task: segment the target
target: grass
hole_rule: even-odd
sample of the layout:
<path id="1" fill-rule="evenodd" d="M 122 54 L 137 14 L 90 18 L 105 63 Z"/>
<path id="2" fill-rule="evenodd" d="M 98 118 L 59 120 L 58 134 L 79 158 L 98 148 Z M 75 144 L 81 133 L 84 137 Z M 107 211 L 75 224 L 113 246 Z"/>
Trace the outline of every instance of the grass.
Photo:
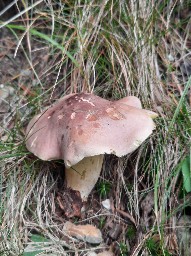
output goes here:
<path id="1" fill-rule="evenodd" d="M 0 249 L 2 255 L 24 255 L 24 250 L 31 241 L 31 235 L 38 234 L 51 242 L 47 255 L 53 251 L 60 255 L 74 255 L 75 249 L 82 256 L 84 248 L 91 249 L 90 245 L 80 244 L 65 237 L 62 228 L 65 220 L 57 211 L 56 194 L 63 180 L 61 169 L 63 165 L 56 162 L 49 163 L 38 160 L 26 150 L 24 141 L 26 125 L 32 117 L 64 95 L 74 92 L 91 92 L 108 99 L 118 99 L 127 95 L 134 95 L 140 98 L 144 107 L 159 113 L 155 132 L 135 153 L 121 159 L 106 158 L 100 183 L 101 197 L 112 196 L 114 208 L 123 210 L 133 218 L 135 224 L 128 218 L 116 212 L 110 213 L 104 221 L 114 215 L 114 222 L 120 220 L 125 229 L 114 245 L 117 255 L 151 255 L 153 250 L 163 255 L 171 255 L 178 252 L 177 222 L 180 216 L 186 214 L 186 209 L 191 206 L 189 202 L 190 194 L 186 188 L 181 165 L 184 159 L 190 155 L 191 133 L 191 106 L 190 89 L 191 85 L 190 56 L 190 25 L 189 2 L 159 1 L 155 3 L 151 1 L 64 1 L 38 1 L 34 4 L 24 0 L 14 5 L 15 9 L 11 17 L 6 17 L 0 24 L 1 30 L 6 31 L 10 39 L 4 38 L 1 63 L 5 63 L 6 58 L 12 59 L 16 73 L 8 75 L 3 70 L 4 64 L 0 64 L 4 84 L 14 88 L 14 95 L 3 104 L 10 107 L 1 117 L 0 142 Z M 89 212 L 84 220 L 88 223 L 96 224 L 96 220 L 102 221 L 103 213 Z M 136 228 L 136 239 L 128 239 L 125 234 L 128 233 L 128 220 Z M 153 196 L 148 203 L 151 211 L 142 207 L 149 193 Z M 22 70 L 28 70 L 31 75 L 27 78 L 22 75 Z M 106 193 L 106 184 L 111 184 L 111 189 Z M 126 248 L 129 241 L 131 253 Z M 107 248 L 110 244 L 106 244 L 101 248 Z"/>

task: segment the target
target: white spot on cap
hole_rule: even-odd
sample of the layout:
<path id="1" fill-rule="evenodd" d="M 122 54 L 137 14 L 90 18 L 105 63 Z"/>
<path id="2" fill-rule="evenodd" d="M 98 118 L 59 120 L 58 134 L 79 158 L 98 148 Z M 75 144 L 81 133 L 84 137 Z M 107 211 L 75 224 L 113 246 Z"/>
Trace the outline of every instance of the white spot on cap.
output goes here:
<path id="1" fill-rule="evenodd" d="M 90 103 L 90 99 L 84 99 L 83 97 L 79 98 L 84 102 L 86 102 L 93 106 L 95 106 L 91 101 Z M 80 101 L 79 100 L 79 102 L 80 102 Z"/>
<path id="2" fill-rule="evenodd" d="M 71 115 L 71 119 L 75 119 L 76 113 L 74 111 Z"/>
<path id="3" fill-rule="evenodd" d="M 52 116 L 48 116 L 48 119 L 52 118 L 50 117 Z"/>
<path id="4" fill-rule="evenodd" d="M 58 115 L 58 118 L 59 120 L 63 118 L 63 115 Z"/>

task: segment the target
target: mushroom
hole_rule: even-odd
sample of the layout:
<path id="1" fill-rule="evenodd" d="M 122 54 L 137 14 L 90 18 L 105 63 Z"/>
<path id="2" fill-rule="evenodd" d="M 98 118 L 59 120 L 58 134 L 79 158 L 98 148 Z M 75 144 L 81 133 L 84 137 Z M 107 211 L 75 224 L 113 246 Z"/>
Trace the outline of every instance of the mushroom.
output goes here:
<path id="1" fill-rule="evenodd" d="M 98 179 L 101 171 L 104 154 L 113 154 L 120 157 L 132 152 L 150 135 L 155 127 L 154 123 L 152 119 L 158 115 L 154 112 L 142 109 L 140 101 L 137 97 L 131 96 L 113 102 L 88 93 L 81 93 L 68 95 L 59 100 L 56 104 L 32 119 L 27 128 L 26 145 L 28 150 L 43 160 L 63 159 L 66 167 L 66 182 L 68 187 L 79 191 L 83 200 L 86 200 Z"/>

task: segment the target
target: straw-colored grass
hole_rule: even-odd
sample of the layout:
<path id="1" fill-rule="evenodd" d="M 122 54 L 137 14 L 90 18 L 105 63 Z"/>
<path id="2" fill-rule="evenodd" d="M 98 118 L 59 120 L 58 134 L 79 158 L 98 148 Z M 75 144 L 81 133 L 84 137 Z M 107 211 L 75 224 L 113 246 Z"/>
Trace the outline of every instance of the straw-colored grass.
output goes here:
<path id="1" fill-rule="evenodd" d="M 27 255 L 26 248 L 31 249 L 36 256 L 38 244 L 45 255 L 87 255 L 90 250 L 107 249 L 111 243 L 117 255 L 190 255 L 181 243 L 177 232 L 180 217 L 186 215 L 190 206 L 189 197 L 189 187 L 186 187 L 182 172 L 182 166 L 184 158 L 191 159 L 191 129 L 191 103 L 190 88 L 191 82 L 190 39 L 190 30 L 191 22 L 189 10 L 189 1 L 108 1 L 57 1 L 31 1 L 24 0 L 11 2 L 4 14 L 15 8 L 10 16 L 6 16 L 0 23 L 0 28 L 4 36 L 0 38 L 2 46 L 0 68 L 3 84 L 14 88 L 14 94 L 0 104 L 10 107 L 1 116 L 0 143 L 0 255 Z M 64 164 L 59 162 L 44 162 L 36 158 L 26 150 L 24 141 L 26 125 L 32 117 L 64 95 L 73 92 L 91 92 L 108 99 L 118 99 L 127 95 L 134 95 L 140 98 L 144 108 L 157 112 L 159 116 L 156 120 L 156 129 L 151 137 L 134 153 L 121 159 L 106 157 L 99 183 L 92 196 L 97 195 L 104 189 L 104 184 L 110 184 L 104 196 L 112 198 L 114 208 L 120 211 L 105 213 L 100 204 L 103 195 L 98 196 L 100 209 L 97 213 L 93 207 L 80 222 L 103 225 L 109 218 L 125 227 L 118 241 L 107 241 L 107 230 L 103 229 L 104 243 L 94 248 L 89 245 L 67 237 L 62 230 L 66 219 L 58 210 L 56 195 L 64 180 Z M 5 61 L 7 56 L 12 66 L 14 74 L 4 70 Z M 42 247 L 40 243 L 43 236 L 45 240 Z M 27 70 L 29 73 L 28 77 L 22 73 Z M 128 232 L 133 227 L 136 231 Z"/>

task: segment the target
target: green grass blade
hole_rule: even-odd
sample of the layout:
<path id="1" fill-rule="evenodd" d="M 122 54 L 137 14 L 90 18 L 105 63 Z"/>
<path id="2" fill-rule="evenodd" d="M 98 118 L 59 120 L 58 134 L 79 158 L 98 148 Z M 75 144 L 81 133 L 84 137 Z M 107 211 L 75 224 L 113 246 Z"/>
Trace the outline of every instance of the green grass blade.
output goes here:
<path id="1" fill-rule="evenodd" d="M 171 130 L 173 127 L 175 123 L 177 117 L 181 109 L 185 99 L 185 95 L 186 96 L 191 85 L 191 75 L 188 80 L 182 95 L 181 96 L 180 100 L 174 114 L 171 122 L 169 126 L 169 130 Z"/>
<path id="2" fill-rule="evenodd" d="M 190 156 L 188 156 L 183 160 L 182 164 L 182 168 L 183 180 L 183 184 L 185 189 L 187 193 L 191 192 L 191 172 L 190 168 L 191 170 L 190 160 Z"/>
<path id="3" fill-rule="evenodd" d="M 40 255 L 40 253 L 44 252 L 45 248 L 49 246 L 45 244 L 47 243 L 45 242 L 50 242 L 50 240 L 49 240 L 44 237 L 40 235 L 36 235 L 35 234 L 31 235 L 31 238 L 30 238 L 33 243 L 34 241 L 33 245 L 30 249 L 30 247 L 26 247 L 24 252 L 22 256 L 33 256 Z M 32 250 L 32 247 L 33 247 L 34 250 Z"/>
<path id="4" fill-rule="evenodd" d="M 70 53 L 71 52 L 66 51 L 66 49 L 61 45 L 53 39 L 48 36 L 45 34 L 38 31 L 34 29 L 29 29 L 30 34 L 31 34 L 38 37 L 43 39 L 51 44 L 62 51 L 62 52 L 66 54 L 69 59 L 74 63 L 76 67 L 79 67 L 79 64 L 78 63 Z M 9 28 L 10 29 L 15 29 L 24 31 L 27 29 L 23 26 L 22 26 L 11 24 L 9 24 L 5 26 Z"/>

